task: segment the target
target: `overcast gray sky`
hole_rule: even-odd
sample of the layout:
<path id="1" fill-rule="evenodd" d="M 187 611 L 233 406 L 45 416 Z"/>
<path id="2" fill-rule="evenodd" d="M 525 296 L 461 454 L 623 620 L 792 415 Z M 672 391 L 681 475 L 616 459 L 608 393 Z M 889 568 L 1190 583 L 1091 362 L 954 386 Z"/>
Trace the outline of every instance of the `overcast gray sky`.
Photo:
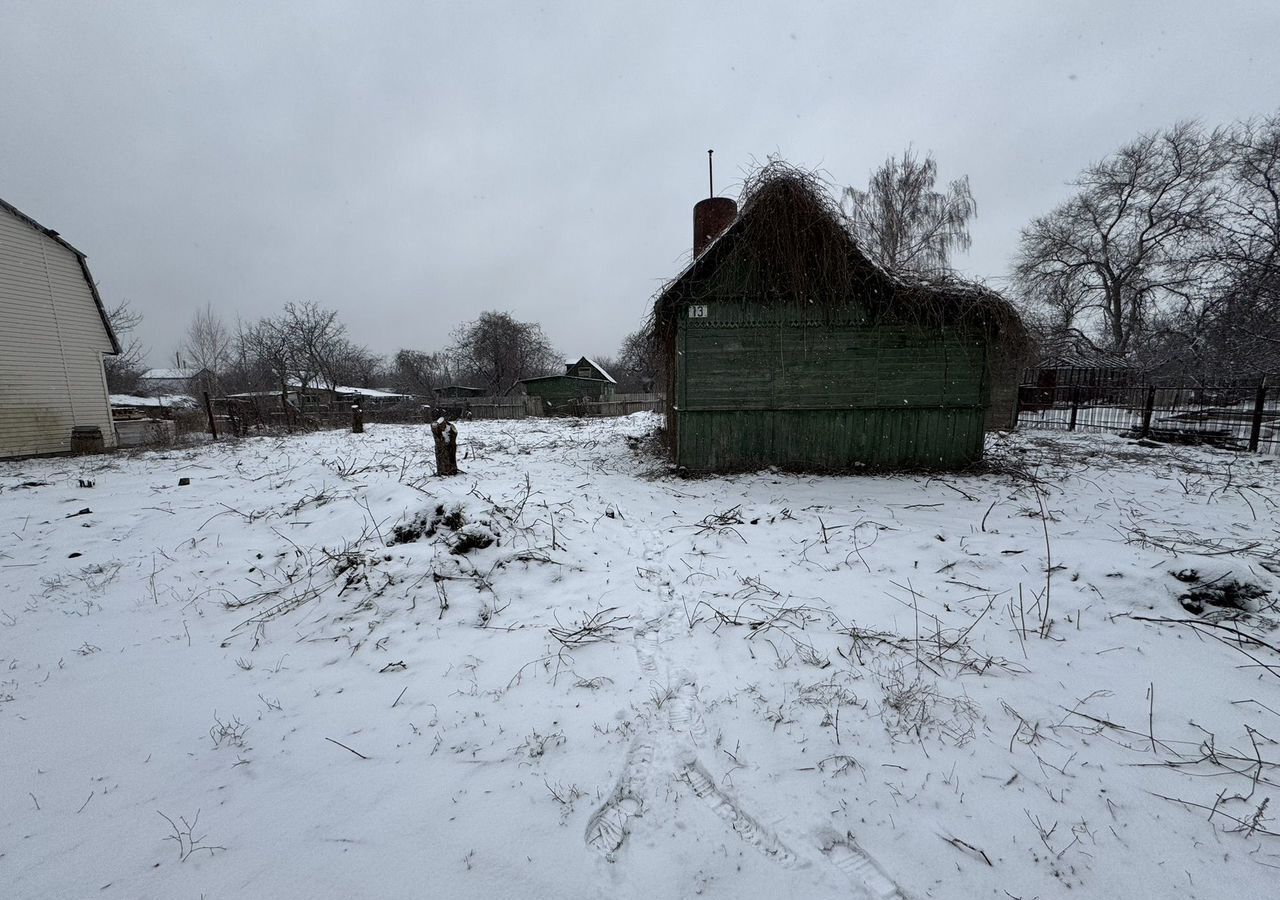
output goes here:
<path id="1" fill-rule="evenodd" d="M 565 354 L 611 353 L 644 316 L 650 296 L 689 258 L 692 204 L 706 194 L 705 150 L 716 148 L 718 192 L 733 197 L 750 163 L 776 153 L 798 165 L 825 170 L 836 184 L 864 184 L 872 167 L 907 144 L 936 153 L 942 180 L 968 173 L 980 209 L 963 271 L 992 281 L 1006 275 L 1021 226 L 1065 197 L 1074 173 L 1138 133 L 1193 116 L 1215 124 L 1280 107 L 1280 2 L 1163 2 L 747 3 L 525 2 L 77 3 L 0 0 L 0 195 L 85 251 L 108 304 L 128 297 L 145 318 L 141 333 L 154 365 L 170 359 L 193 310 L 209 301 L 230 320 L 272 314 L 286 300 L 309 299 L 340 310 L 354 338 L 377 351 L 442 348 L 456 324 L 490 308 L 538 322 Z"/>

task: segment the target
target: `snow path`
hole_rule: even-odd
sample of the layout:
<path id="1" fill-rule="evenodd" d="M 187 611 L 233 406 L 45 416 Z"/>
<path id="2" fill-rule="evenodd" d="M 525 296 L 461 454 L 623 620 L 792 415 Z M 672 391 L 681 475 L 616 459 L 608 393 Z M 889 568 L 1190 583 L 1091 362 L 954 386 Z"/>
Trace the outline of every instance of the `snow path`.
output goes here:
<path id="1" fill-rule="evenodd" d="M 655 804 L 658 782 L 682 781 L 739 839 L 785 869 L 830 862 L 851 881 L 856 896 L 885 900 L 903 897 L 894 881 L 872 857 L 859 847 L 851 835 L 803 856 L 784 843 L 777 833 L 746 811 L 741 801 L 722 790 L 698 757 L 705 748 L 707 730 L 696 673 L 688 668 L 673 669 L 670 648 L 681 640 L 680 617 L 691 599 L 679 592 L 669 577 L 674 568 L 668 556 L 672 551 L 661 532 L 650 532 L 645 540 L 641 575 L 648 583 L 649 602 L 640 606 L 647 619 L 634 635 L 639 672 L 652 697 L 643 716 L 644 730 L 632 741 L 614 790 L 589 820 L 585 841 L 612 862 L 617 861 L 633 820 Z"/>

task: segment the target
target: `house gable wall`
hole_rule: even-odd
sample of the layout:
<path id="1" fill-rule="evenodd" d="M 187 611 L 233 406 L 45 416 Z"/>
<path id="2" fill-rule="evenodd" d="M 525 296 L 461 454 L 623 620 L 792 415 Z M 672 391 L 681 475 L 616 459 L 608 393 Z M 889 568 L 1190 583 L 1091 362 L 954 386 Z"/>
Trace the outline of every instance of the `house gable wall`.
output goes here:
<path id="1" fill-rule="evenodd" d="M 693 471 L 714 471 L 776 465 L 801 469 L 841 469 L 853 467 L 946 467 L 966 464 L 981 457 L 986 396 L 986 343 L 976 334 L 870 322 L 857 306 L 812 311 L 796 306 L 734 301 L 682 308 L 677 324 L 675 414 L 677 463 Z"/>
<path id="2" fill-rule="evenodd" d="M 100 426 L 107 446 L 116 445 L 101 357 L 114 351 L 79 257 L 64 245 L 36 229 L 4 208 L 0 208 L 0 458 L 69 451 L 71 429 L 75 426 Z"/>

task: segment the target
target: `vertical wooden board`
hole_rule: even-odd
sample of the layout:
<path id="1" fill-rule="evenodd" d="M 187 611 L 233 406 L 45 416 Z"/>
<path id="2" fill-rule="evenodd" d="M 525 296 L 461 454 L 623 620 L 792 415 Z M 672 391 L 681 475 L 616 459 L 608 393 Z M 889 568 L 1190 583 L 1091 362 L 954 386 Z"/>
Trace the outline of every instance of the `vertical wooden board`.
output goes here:
<path id="1" fill-rule="evenodd" d="M 870 328 L 846 322 L 822 323 L 766 321 L 779 318 L 776 309 L 754 310 L 750 304 L 708 304 L 708 319 L 680 318 L 686 408 L 847 408 L 906 405 L 925 406 L 981 404 L 981 355 L 967 338 L 950 333 L 913 331 L 899 327 Z"/>
<path id="2" fill-rule="evenodd" d="M 856 315 L 825 317 L 800 308 L 709 302 L 706 318 L 680 318 L 677 328 L 675 448 L 678 463 L 696 471 L 754 468 L 776 464 L 792 468 L 933 467 L 963 464 L 981 456 L 981 418 L 985 401 L 985 346 L 970 335 L 915 330 L 900 326 L 865 327 Z"/>
<path id="3" fill-rule="evenodd" d="M 757 469 L 774 464 L 797 469 L 932 468 L 962 465 L 981 457 L 981 409 L 927 409 L 895 410 L 856 410 L 696 411 L 681 414 L 678 463 L 694 471 Z"/>

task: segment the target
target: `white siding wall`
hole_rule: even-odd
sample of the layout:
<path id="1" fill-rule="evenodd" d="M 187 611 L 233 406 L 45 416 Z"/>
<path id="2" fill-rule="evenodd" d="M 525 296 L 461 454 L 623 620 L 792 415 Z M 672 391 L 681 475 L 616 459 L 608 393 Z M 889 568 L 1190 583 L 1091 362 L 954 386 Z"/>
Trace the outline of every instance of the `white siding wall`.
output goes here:
<path id="1" fill-rule="evenodd" d="M 0 458 L 69 450 L 72 426 L 100 426 L 108 447 L 116 445 L 101 358 L 113 349 L 76 254 L 0 207 Z"/>

